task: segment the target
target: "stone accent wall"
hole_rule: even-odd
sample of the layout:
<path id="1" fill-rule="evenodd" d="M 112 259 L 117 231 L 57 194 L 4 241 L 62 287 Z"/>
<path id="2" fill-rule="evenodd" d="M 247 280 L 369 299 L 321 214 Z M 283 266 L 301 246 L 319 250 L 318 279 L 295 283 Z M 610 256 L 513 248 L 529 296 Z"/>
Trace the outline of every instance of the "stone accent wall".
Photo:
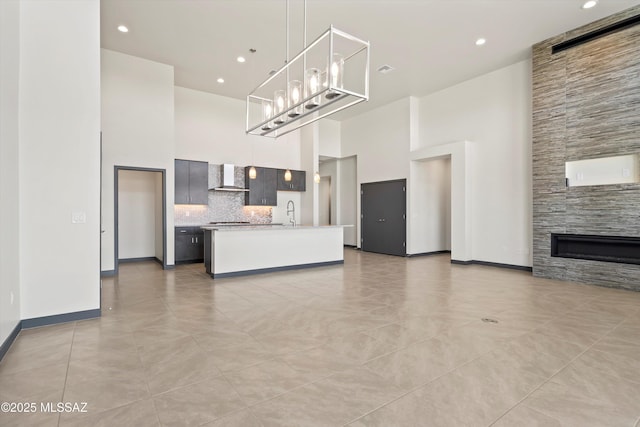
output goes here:
<path id="1" fill-rule="evenodd" d="M 640 153 L 640 24 L 555 54 L 550 51 L 553 45 L 627 18 L 640 14 L 640 5 L 620 13 L 534 45 L 533 56 L 533 272 L 535 276 L 607 286 L 640 290 L 640 266 L 634 265 L 550 257 L 550 233 L 557 233 L 627 236 L 640 237 L 640 184 L 610 185 L 566 188 L 565 183 L 565 161 L 571 161 Z"/>

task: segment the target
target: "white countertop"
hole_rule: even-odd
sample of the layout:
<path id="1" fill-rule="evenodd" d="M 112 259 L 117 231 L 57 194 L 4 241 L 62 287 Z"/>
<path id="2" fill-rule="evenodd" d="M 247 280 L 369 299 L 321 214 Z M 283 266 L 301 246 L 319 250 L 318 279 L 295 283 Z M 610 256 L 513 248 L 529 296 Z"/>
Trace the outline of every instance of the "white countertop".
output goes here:
<path id="1" fill-rule="evenodd" d="M 354 225 L 327 225 L 323 226 L 291 225 L 285 225 L 258 224 L 254 225 L 247 225 L 235 226 L 231 225 L 227 226 L 213 225 L 207 225 L 200 227 L 205 230 L 214 230 L 219 232 L 242 231 L 249 231 L 280 230 L 290 230 L 313 229 L 319 229 L 338 228 L 351 227 Z"/>

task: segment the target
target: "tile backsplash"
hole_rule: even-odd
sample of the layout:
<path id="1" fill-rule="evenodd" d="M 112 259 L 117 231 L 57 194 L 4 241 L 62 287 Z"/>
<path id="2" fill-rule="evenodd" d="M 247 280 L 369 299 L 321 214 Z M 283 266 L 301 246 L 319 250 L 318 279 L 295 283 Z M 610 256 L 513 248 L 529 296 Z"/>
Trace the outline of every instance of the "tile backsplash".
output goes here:
<path id="1" fill-rule="evenodd" d="M 211 189 L 208 194 L 208 205 L 175 205 L 174 210 L 174 224 L 178 226 L 203 225 L 212 222 L 247 222 L 263 224 L 272 223 L 272 207 L 244 206 L 244 192 L 215 191 Z M 221 185 L 221 165 L 215 165 L 209 164 L 209 188 L 214 188 Z M 244 168 L 235 166 L 234 171 L 234 178 L 236 185 L 244 185 Z"/>

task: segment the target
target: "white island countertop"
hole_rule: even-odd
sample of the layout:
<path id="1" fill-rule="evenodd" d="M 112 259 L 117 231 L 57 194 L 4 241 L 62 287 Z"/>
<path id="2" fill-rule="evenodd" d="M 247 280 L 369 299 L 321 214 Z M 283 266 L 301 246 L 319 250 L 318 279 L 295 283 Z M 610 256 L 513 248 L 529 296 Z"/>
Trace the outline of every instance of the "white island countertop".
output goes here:
<path id="1" fill-rule="evenodd" d="M 205 230 L 205 269 L 214 278 L 220 278 L 285 270 L 340 264 L 344 262 L 343 228 L 349 225 L 316 226 L 270 225 L 220 225 L 213 224 L 200 227 Z"/>
<path id="2" fill-rule="evenodd" d="M 270 224 L 253 224 L 249 225 L 209 225 L 201 226 L 202 229 L 207 230 L 224 231 L 222 232 L 231 231 L 245 231 L 268 230 L 288 230 L 311 229 L 323 229 L 336 228 L 353 227 L 353 225 L 326 225 L 320 226 L 298 225 Z"/>

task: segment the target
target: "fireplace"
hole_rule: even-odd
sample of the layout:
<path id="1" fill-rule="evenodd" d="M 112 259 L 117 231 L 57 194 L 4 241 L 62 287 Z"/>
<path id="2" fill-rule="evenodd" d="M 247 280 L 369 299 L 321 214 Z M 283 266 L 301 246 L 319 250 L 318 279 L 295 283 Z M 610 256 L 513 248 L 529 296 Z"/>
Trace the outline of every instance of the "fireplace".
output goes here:
<path id="1" fill-rule="evenodd" d="M 632 264 L 640 264 L 640 237 L 605 236 L 593 235 L 561 234 L 551 233 L 551 257 L 558 257 L 609 262 Z"/>

